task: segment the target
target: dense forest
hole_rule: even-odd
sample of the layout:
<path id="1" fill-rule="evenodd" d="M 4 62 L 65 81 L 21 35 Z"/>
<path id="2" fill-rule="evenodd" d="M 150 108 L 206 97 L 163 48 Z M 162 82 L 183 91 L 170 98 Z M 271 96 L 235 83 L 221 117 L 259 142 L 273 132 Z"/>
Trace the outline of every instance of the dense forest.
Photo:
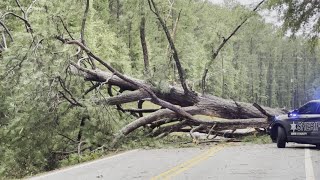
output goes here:
<path id="1" fill-rule="evenodd" d="M 250 7 L 241 5 L 235 1 L 225 1 L 225 5 L 219 5 L 203 0 L 180 0 L 156 1 L 157 9 L 169 32 L 177 52 L 173 51 L 172 47 L 168 42 L 161 23 L 150 6 L 153 1 L 133 0 L 104 0 L 86 1 L 82 0 L 66 1 L 9 0 L 0 2 L 0 140 L 0 177 L 13 177 L 18 178 L 59 167 L 65 158 L 75 156 L 86 150 L 92 152 L 103 145 L 107 148 L 120 128 L 135 119 L 135 114 L 124 111 L 123 107 L 106 105 L 100 102 L 117 93 L 120 89 L 104 86 L 104 82 L 100 83 L 84 81 L 75 68 L 77 66 L 105 68 L 101 65 L 93 62 L 91 51 L 106 60 L 118 72 L 152 84 L 160 92 L 167 92 L 170 86 L 179 86 L 181 79 L 174 54 L 178 53 L 187 86 L 192 92 L 199 92 L 235 101 L 257 103 L 264 106 L 294 109 L 312 99 L 320 98 L 320 47 L 302 35 L 287 37 L 281 28 L 265 22 L 264 17 Z M 91 50 L 68 46 L 61 42 L 78 39 Z M 216 50 L 239 25 L 244 22 L 240 28 L 226 43 L 217 55 Z M 208 70 L 205 89 L 202 86 L 202 77 L 206 67 Z M 150 103 L 151 108 L 159 108 Z M 128 108 L 134 106 L 129 103 Z"/>

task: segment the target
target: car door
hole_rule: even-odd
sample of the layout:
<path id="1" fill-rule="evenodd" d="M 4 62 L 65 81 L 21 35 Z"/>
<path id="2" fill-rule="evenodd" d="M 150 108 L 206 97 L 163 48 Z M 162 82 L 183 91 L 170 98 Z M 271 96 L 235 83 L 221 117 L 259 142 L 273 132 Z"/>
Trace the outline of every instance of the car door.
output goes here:
<path id="1" fill-rule="evenodd" d="M 310 102 L 298 109 L 298 114 L 296 117 L 296 119 L 292 118 L 292 122 L 290 125 L 292 130 L 291 134 L 296 140 L 296 141 L 304 143 L 320 143 L 319 130 L 320 126 L 319 122 L 320 118 L 320 102 Z"/>
<path id="2" fill-rule="evenodd" d="M 320 102 L 316 102 L 318 103 L 318 107 L 316 112 L 314 114 L 304 115 L 307 116 L 303 119 L 302 120 L 304 123 L 304 129 L 306 129 L 306 131 L 310 133 L 307 135 L 309 135 L 312 141 L 312 143 L 316 144 L 320 144 Z"/>

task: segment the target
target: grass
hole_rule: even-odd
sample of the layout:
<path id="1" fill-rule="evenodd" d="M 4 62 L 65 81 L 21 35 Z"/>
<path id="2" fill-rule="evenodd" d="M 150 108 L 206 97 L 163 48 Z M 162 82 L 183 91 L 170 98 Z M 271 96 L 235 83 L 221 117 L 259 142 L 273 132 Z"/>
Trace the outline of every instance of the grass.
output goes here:
<path id="1" fill-rule="evenodd" d="M 251 135 L 253 136 L 247 136 L 241 139 L 243 142 L 257 144 L 267 144 L 272 143 L 271 139 L 269 135 L 265 135 L 259 136 Z"/>
<path id="2" fill-rule="evenodd" d="M 145 109 L 160 109 L 161 107 L 157 105 L 152 103 L 153 102 L 147 101 L 146 100 L 143 104 L 142 108 Z M 126 108 L 137 108 L 137 103 L 135 102 L 131 102 L 133 103 L 127 103 L 123 104 L 123 107 Z"/>

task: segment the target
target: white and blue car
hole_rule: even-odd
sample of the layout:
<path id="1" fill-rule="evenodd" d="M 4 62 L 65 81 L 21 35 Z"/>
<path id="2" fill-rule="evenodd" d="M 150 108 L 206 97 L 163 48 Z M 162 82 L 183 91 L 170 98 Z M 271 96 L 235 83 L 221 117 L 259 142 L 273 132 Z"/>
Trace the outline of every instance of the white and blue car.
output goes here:
<path id="1" fill-rule="evenodd" d="M 311 144 L 315 145 L 319 150 L 320 146 L 320 100 L 314 100 L 307 103 L 298 109 L 292 111 L 285 115 L 276 116 L 270 125 L 268 131 L 273 142 L 277 143 L 277 148 L 285 148 L 287 142 L 294 142 L 304 144 Z"/>

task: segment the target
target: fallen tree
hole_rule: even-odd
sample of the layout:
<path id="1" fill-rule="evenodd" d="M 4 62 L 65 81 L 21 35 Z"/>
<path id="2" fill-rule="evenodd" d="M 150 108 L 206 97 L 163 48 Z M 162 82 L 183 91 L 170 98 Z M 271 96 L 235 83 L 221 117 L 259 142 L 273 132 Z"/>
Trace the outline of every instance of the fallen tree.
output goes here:
<path id="1" fill-rule="evenodd" d="M 102 86 L 107 86 L 109 97 L 102 100 L 95 101 L 97 105 L 105 104 L 103 105 L 115 106 L 120 111 L 129 113 L 138 118 L 122 128 L 118 134 L 114 137 L 113 145 L 121 138 L 142 127 L 146 128 L 151 136 L 162 136 L 174 132 L 200 132 L 210 134 L 214 133 L 218 134 L 226 130 L 248 127 L 265 127 L 272 116 L 285 113 L 284 110 L 266 107 L 262 107 L 257 104 L 245 103 L 200 93 L 190 90 L 186 83 L 186 79 L 177 49 L 165 22 L 162 18 L 156 5 L 153 0 L 148 0 L 150 10 L 154 13 L 160 24 L 167 39 L 178 73 L 181 86 L 170 86 L 164 90 L 160 90 L 149 82 L 124 75 L 111 66 L 108 61 L 103 59 L 93 52 L 86 46 L 84 38 L 86 19 L 88 11 L 89 0 L 87 0 L 85 13 L 84 13 L 80 39 L 78 41 L 71 36 L 66 26 L 64 28 L 70 37 L 66 38 L 62 35 L 58 35 L 54 37 L 65 45 L 71 45 L 77 47 L 77 53 L 70 58 L 69 65 L 69 71 L 78 76 L 82 76 L 85 80 L 92 83 L 92 87 L 87 90 L 85 95 Z M 63 79 L 59 78 L 61 86 L 65 92 L 60 92 L 61 96 L 73 106 L 85 107 L 85 105 L 76 100 L 68 89 L 64 87 Z M 149 101 L 159 106 L 159 109 L 143 109 L 142 105 L 145 101 Z M 137 108 L 130 109 L 126 109 L 122 107 L 124 103 L 137 102 Z M 219 47 L 219 51 L 226 43 L 246 21 L 245 19 L 227 39 Z M 220 119 L 204 120 L 195 115 L 224 118 Z M 111 88 L 116 86 L 119 90 L 115 96 Z M 23 20 L 27 28 L 31 26 L 27 19 Z M 26 29 L 32 36 L 34 42 L 36 38 L 31 30 Z M 105 70 L 99 69 L 97 63 L 103 66 Z M 255 10 L 265 1 L 261 1 Z M 63 25 L 63 19 L 60 18 Z M 5 27 L 3 23 L 1 25 Z"/>
<path id="2" fill-rule="evenodd" d="M 154 109 L 150 110 L 146 109 L 128 109 L 127 112 L 138 113 L 138 112 L 149 113 L 137 119 L 121 129 L 116 139 L 129 134 L 133 131 L 141 127 L 149 127 L 153 131 L 155 136 L 165 133 L 187 131 L 182 129 L 187 126 L 190 127 L 205 126 L 201 128 L 201 132 L 209 132 L 211 127 L 215 126 L 214 130 L 220 130 L 241 128 L 248 127 L 265 127 L 268 123 L 268 117 L 279 114 L 283 114 L 287 112 L 280 109 L 265 107 L 261 107 L 256 104 L 252 104 L 243 102 L 238 102 L 209 95 L 202 95 L 193 91 L 186 95 L 181 88 L 177 87 L 171 86 L 169 90 L 165 92 L 159 90 L 147 82 L 129 77 L 122 78 L 111 73 L 97 69 L 93 70 L 87 69 L 80 66 L 72 62 L 73 67 L 80 71 L 85 80 L 94 81 L 112 86 L 116 86 L 123 92 L 104 100 L 99 100 L 97 104 L 116 105 L 120 105 L 127 103 L 141 101 L 150 101 L 162 107 L 161 109 Z M 194 115 L 203 115 L 223 118 L 228 120 L 219 119 L 217 120 L 205 120 L 197 119 Z M 166 126 L 167 123 L 179 122 L 172 125 Z M 150 95 L 149 91 L 154 94 Z M 73 72 L 78 74 L 80 72 Z"/>
<path id="3" fill-rule="evenodd" d="M 122 128 L 113 141 L 113 145 L 121 138 L 129 134 L 140 127 L 149 128 L 149 133 L 153 136 L 165 135 L 174 132 L 196 131 L 208 134 L 228 129 L 234 129 L 248 127 L 265 127 L 273 115 L 282 114 L 287 111 L 266 107 L 262 107 L 257 104 L 238 102 L 213 96 L 190 91 L 186 83 L 186 80 L 175 45 L 167 27 L 161 16 L 157 7 L 153 0 L 148 0 L 150 10 L 155 14 L 161 25 L 169 43 L 177 69 L 179 76 L 181 87 L 173 86 L 168 87 L 165 91 L 161 90 L 149 83 L 145 81 L 126 76 L 115 69 L 106 61 L 95 54 L 81 41 L 64 39 L 63 37 L 57 36 L 56 38 L 65 44 L 74 45 L 83 50 L 91 61 L 94 60 L 104 66 L 108 71 L 99 69 L 95 66 L 91 69 L 81 66 L 80 63 L 70 62 L 71 69 L 75 74 L 83 76 L 85 80 L 97 82 L 101 85 L 108 85 L 109 93 L 110 97 L 104 100 L 98 100 L 96 104 L 115 105 L 119 111 L 128 112 L 139 118 Z M 160 109 L 142 109 L 142 105 L 144 101 L 149 101 L 161 107 Z M 122 103 L 138 102 L 138 109 L 122 109 Z M 203 120 L 194 115 L 200 115 L 223 118 L 227 120 Z M 116 96 L 112 95 L 111 86 L 116 86 L 120 90 Z M 94 85 L 91 89 L 92 90 L 98 86 Z"/>

